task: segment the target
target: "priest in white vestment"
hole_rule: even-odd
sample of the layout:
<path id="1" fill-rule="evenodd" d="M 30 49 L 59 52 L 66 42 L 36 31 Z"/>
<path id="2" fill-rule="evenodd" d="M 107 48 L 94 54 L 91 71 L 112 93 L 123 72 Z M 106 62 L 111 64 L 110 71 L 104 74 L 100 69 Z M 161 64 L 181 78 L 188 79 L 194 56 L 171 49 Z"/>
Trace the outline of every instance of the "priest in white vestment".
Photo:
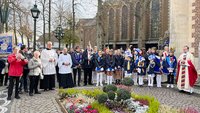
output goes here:
<path id="1" fill-rule="evenodd" d="M 53 90 L 55 86 L 55 80 L 56 68 L 55 68 L 56 66 L 58 57 L 56 51 L 52 49 L 52 42 L 48 41 L 50 42 L 47 42 L 47 48 L 43 50 L 42 49 L 41 56 L 41 60 L 43 69 L 42 70 L 44 75 L 44 79 L 42 81 L 41 79 L 40 88 L 46 90 L 44 91 L 49 90 Z"/>
<path id="2" fill-rule="evenodd" d="M 197 72 L 194 66 L 194 59 L 193 55 L 189 52 L 189 47 L 187 46 L 185 46 L 183 50 L 184 51 L 180 56 L 178 60 L 178 64 L 177 79 L 177 86 L 180 91 L 185 91 L 191 93 L 193 92 L 193 87 L 195 83 L 197 80 Z"/>

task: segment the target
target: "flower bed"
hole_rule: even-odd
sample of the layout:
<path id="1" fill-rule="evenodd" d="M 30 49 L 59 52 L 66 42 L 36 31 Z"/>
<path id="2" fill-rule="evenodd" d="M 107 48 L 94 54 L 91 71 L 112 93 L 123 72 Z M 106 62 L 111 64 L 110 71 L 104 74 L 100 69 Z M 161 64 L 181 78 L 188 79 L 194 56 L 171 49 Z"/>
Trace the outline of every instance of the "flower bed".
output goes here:
<path id="1" fill-rule="evenodd" d="M 63 106 L 67 109 L 68 113 L 113 113 L 113 112 L 117 113 L 126 113 L 132 109 L 133 110 L 132 112 L 140 113 L 144 112 L 153 113 L 157 113 L 158 111 L 159 106 L 159 102 L 152 97 L 147 96 L 143 96 L 137 95 L 133 93 L 131 94 L 131 98 L 121 101 L 114 101 L 109 99 L 105 99 L 106 102 L 100 103 L 98 99 L 102 98 L 99 96 L 101 95 L 105 95 L 107 94 L 100 89 L 89 90 L 83 89 L 71 89 L 63 90 L 65 89 L 60 89 L 59 93 L 61 98 L 60 99 L 61 102 Z M 89 108 L 87 107 L 90 106 L 88 112 L 86 112 L 85 108 Z M 75 108 L 77 109 L 76 112 L 75 112 Z M 80 112 L 80 111 L 84 111 L 85 112 Z M 71 106 L 71 111 L 70 109 Z M 73 110 L 72 108 L 73 106 Z"/>
<path id="2" fill-rule="evenodd" d="M 59 90 L 60 100 L 61 104 L 67 112 L 68 113 L 131 113 L 157 113 L 159 108 L 159 103 L 155 98 L 147 96 L 136 95 L 136 94 L 130 92 L 130 87 L 132 83 L 130 81 L 130 84 L 126 84 L 126 86 L 121 86 L 116 87 L 115 85 L 108 85 L 103 87 L 103 89 L 93 88 L 95 89 L 70 89 L 64 90 L 66 89 L 61 89 Z"/>

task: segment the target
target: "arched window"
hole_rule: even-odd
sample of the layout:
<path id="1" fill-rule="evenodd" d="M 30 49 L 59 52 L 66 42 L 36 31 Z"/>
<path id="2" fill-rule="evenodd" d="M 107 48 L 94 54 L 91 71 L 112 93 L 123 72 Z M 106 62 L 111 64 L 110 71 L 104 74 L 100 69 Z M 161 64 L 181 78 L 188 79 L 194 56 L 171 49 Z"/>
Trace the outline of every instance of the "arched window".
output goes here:
<path id="1" fill-rule="evenodd" d="M 110 9 L 109 14 L 109 29 L 108 32 L 109 30 L 108 36 L 108 40 L 114 40 L 114 9 Z"/>
<path id="2" fill-rule="evenodd" d="M 151 38 L 156 39 L 160 38 L 159 37 L 159 19 L 160 5 L 159 0 L 152 0 L 151 9 Z"/>
<path id="3" fill-rule="evenodd" d="M 121 22 L 122 20 L 121 24 L 122 22 L 121 33 L 122 31 L 121 39 L 127 39 L 128 37 L 128 10 L 127 6 L 124 5 L 122 9 L 122 18 Z"/>
<path id="4" fill-rule="evenodd" d="M 140 3 L 138 2 L 136 6 L 135 17 L 136 21 L 135 19 L 135 39 L 138 39 L 139 35 L 139 28 L 140 14 Z"/>
<path id="5" fill-rule="evenodd" d="M 130 3 L 130 11 L 129 15 L 130 13 L 129 22 L 129 27 L 130 25 L 129 30 L 129 36 L 131 37 L 129 37 L 131 40 L 134 39 L 134 21 L 135 17 L 134 19 L 135 14 L 135 10 L 134 5 L 133 3 Z"/>

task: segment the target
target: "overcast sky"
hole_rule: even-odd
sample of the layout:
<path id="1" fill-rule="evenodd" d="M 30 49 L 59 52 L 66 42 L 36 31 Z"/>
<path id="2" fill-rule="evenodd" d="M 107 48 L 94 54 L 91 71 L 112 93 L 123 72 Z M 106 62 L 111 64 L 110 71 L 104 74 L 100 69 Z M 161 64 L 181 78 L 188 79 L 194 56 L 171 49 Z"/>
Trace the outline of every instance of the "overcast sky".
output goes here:
<path id="1" fill-rule="evenodd" d="M 77 7 L 76 5 L 76 10 L 75 10 L 78 17 L 81 18 L 91 18 L 95 17 L 97 10 L 97 0 L 75 0 L 75 3 L 78 3 Z M 23 2 L 25 6 L 29 7 L 33 7 L 33 4 L 36 2 L 33 0 L 24 0 L 24 2 Z M 67 4 L 68 3 L 70 5 L 72 4 L 72 0 L 65 0 Z M 52 0 L 53 2 L 58 0 Z M 39 0 L 37 0 L 35 1 L 39 2 Z"/>
<path id="2" fill-rule="evenodd" d="M 75 0 L 76 5 L 77 4 L 75 8 L 76 15 L 76 19 L 85 18 L 94 18 L 96 16 L 97 10 L 97 0 Z M 23 1 L 23 5 L 28 9 L 31 9 L 35 3 L 35 0 L 21 0 Z M 43 22 L 38 19 L 37 26 L 37 35 L 41 35 L 43 30 L 42 23 Z M 71 10 L 72 0 L 63 0 L 70 9 L 68 10 Z M 42 8 L 39 3 L 40 0 L 36 0 L 37 4 L 39 9 L 42 10 Z M 60 0 L 52 0 L 52 2 L 57 2 Z M 54 15 L 53 8 L 52 11 L 52 18 Z M 55 29 L 55 26 L 52 26 L 52 30 Z M 33 24 L 33 22 L 31 19 L 31 23 Z M 52 7 L 54 7 L 53 4 Z M 48 30 L 47 28 L 46 30 Z"/>

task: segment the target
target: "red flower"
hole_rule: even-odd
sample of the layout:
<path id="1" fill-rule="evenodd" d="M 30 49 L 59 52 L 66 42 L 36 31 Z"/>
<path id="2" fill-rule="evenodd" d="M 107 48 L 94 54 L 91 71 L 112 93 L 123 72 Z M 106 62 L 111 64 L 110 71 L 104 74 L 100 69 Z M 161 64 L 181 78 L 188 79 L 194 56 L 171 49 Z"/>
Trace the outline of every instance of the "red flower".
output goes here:
<path id="1" fill-rule="evenodd" d="M 89 105 L 85 108 L 90 109 L 92 109 L 92 107 L 93 106 Z"/>

